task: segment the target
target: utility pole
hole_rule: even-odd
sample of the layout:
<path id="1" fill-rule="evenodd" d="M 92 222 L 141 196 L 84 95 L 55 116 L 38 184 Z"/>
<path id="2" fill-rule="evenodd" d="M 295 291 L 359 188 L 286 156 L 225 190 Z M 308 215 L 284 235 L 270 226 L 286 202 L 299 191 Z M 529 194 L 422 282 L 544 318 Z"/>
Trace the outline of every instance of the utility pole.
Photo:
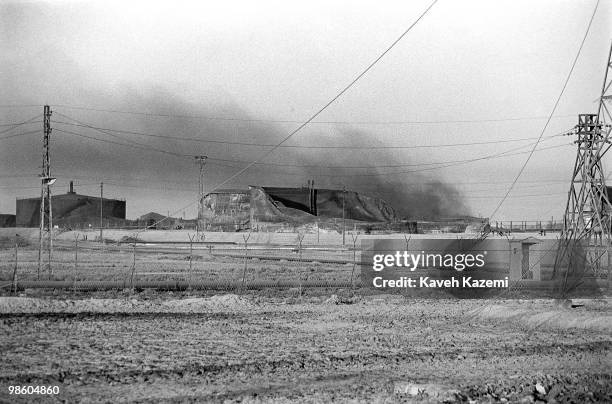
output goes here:
<path id="1" fill-rule="evenodd" d="M 100 185 L 100 242 L 104 244 L 103 233 L 103 182 L 101 182 Z"/>
<path id="2" fill-rule="evenodd" d="M 203 217 L 203 211 L 204 189 L 204 167 L 208 157 L 204 155 L 194 156 L 194 158 L 196 163 L 199 167 L 198 188 L 198 212 L 196 224 L 196 229 L 199 229 L 199 224 Z"/>
<path id="3" fill-rule="evenodd" d="M 52 277 L 52 267 L 51 262 L 53 245 L 52 244 L 52 230 L 53 232 L 52 216 L 51 185 L 57 180 L 51 177 L 50 164 L 50 152 L 51 118 L 52 111 L 48 105 L 43 106 L 43 154 L 41 180 L 41 196 L 39 216 L 40 217 L 39 240 L 38 269 L 37 276 L 39 280 L 42 267 L 42 252 L 44 245 L 44 232 L 48 230 L 48 262 L 49 276 Z"/>

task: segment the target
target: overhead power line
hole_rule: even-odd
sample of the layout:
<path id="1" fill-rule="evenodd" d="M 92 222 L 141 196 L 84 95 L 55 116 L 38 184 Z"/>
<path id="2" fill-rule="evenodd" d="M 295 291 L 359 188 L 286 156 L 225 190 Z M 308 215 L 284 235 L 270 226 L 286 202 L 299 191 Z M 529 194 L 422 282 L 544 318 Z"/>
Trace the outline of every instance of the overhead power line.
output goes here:
<path id="1" fill-rule="evenodd" d="M 320 164 L 296 164 L 286 163 L 258 162 L 257 165 L 268 166 L 285 167 L 308 168 L 331 169 L 372 169 L 383 168 L 406 167 L 434 166 L 452 163 L 457 163 L 470 162 L 475 160 L 473 157 L 472 159 L 452 160 L 424 163 L 409 163 L 387 164 L 378 164 L 374 166 L 369 165 L 367 166 L 360 165 L 346 166 L 332 166 Z M 248 163 L 247 161 L 239 160 L 216 158 L 209 158 L 210 160 L 235 163 Z M 495 154 L 492 156 L 501 156 L 509 152 L 522 149 L 531 145 L 531 143 L 507 150 L 501 154 Z"/>
<path id="2" fill-rule="evenodd" d="M 455 143 L 434 144 L 424 145 L 410 145 L 406 146 L 400 145 L 372 146 L 352 146 L 348 145 L 336 146 L 316 146 L 294 145 L 281 145 L 282 148 L 311 149 L 335 149 L 348 150 L 403 149 L 434 148 L 455 147 L 518 142 L 528 140 L 534 140 L 538 137 L 524 137 L 522 138 L 506 139 L 486 141 Z M 169 139 L 175 141 L 184 141 L 206 143 L 229 145 L 260 147 L 273 147 L 274 144 L 247 142 L 241 142 L 205 139 L 194 137 L 179 137 L 168 135 L 153 134 L 149 133 L 135 131 L 121 130 L 94 126 L 87 124 L 73 123 L 61 121 L 53 121 L 60 124 L 88 128 L 100 131 L 107 131 L 117 133 L 128 134 L 153 138 Z M 562 133 L 557 135 L 551 135 L 550 137 L 565 135 Z M 71 119 L 65 115 L 57 113 Z"/>
<path id="3" fill-rule="evenodd" d="M 477 192 L 485 192 L 490 193 L 490 191 L 504 191 L 508 188 L 500 183 L 500 187 L 492 186 L 481 187 L 476 189 L 471 187 L 466 187 L 461 185 L 477 185 L 479 184 L 450 182 L 444 184 L 432 182 L 427 183 L 423 182 L 424 183 L 414 183 L 413 186 L 421 186 L 424 191 L 441 186 L 449 186 L 457 190 L 457 192 L 468 192 L 471 194 Z M 544 189 L 547 187 L 564 187 L 567 185 L 567 181 L 555 181 L 551 182 L 547 181 L 541 181 L 534 184 L 529 184 L 517 185 L 517 188 L 524 189 Z M 395 194 L 398 190 L 386 190 L 380 191 L 378 187 L 372 188 L 360 186 L 356 186 L 356 190 L 377 193 Z M 394 184 L 396 185 L 400 185 L 404 187 L 411 185 L 410 183 Z M 503 195 L 499 195 L 500 198 Z"/>
<path id="4" fill-rule="evenodd" d="M 321 178 L 350 177 L 371 177 L 395 175 L 406 174 L 418 172 L 429 171 L 462 165 L 480 161 L 489 160 L 517 155 L 527 154 L 529 151 L 518 152 L 514 153 L 509 153 L 509 150 L 504 152 L 463 161 L 418 169 L 409 170 L 367 173 L 337 174 L 331 174 L 304 172 L 290 172 L 285 170 L 279 171 L 275 171 L 275 175 L 284 176 L 309 177 Z M 564 147 L 568 146 L 570 144 L 563 144 L 555 146 L 541 148 L 535 151 L 542 151 Z M 219 163 L 213 162 L 209 162 L 209 164 L 221 165 Z M 217 187 L 207 192 L 212 192 L 220 187 Z M 264 167 L 258 166 L 255 168 L 262 168 Z M 238 168 L 234 166 L 228 166 L 234 168 Z"/>
<path id="5" fill-rule="evenodd" d="M 472 162 L 495 157 L 502 157 L 506 155 L 514 155 L 509 153 L 532 145 L 528 144 L 506 150 L 502 152 L 470 159 L 444 161 L 428 163 L 413 163 L 393 164 L 369 166 L 329 166 L 318 164 L 306 164 L 302 165 L 298 164 L 286 163 L 258 162 L 253 165 L 263 166 L 305 168 L 334 169 L 371 169 L 401 167 L 437 166 L 441 165 Z M 100 138 L 62 129 L 56 128 L 54 131 L 101 142 L 124 146 L 166 154 L 182 158 L 192 158 L 192 155 L 178 153 L 156 148 L 145 144 L 133 142 L 131 143 L 124 143 Z M 211 157 L 207 158 L 212 162 L 232 163 L 250 163 L 243 160 L 216 158 Z M 237 168 L 236 166 L 226 165 L 226 167 Z M 548 138 L 551 139 L 559 135 L 553 135 Z M 285 175 L 290 173 L 281 173 Z M 546 148 L 541 149 L 546 151 Z"/>
<path id="6" fill-rule="evenodd" d="M 130 143 L 124 143 L 106 139 L 103 139 L 92 136 L 85 135 L 78 133 L 57 128 L 54 128 L 54 131 L 67 134 L 101 142 L 106 143 L 130 147 L 147 151 L 151 151 L 164 154 L 182 158 L 187 158 L 191 159 L 194 156 L 186 154 L 173 152 L 166 150 L 155 148 L 148 145 L 134 142 Z M 237 167 L 215 162 L 211 162 L 211 164 L 228 168 L 237 168 Z"/>
<path id="7" fill-rule="evenodd" d="M 0 140 L 3 140 L 11 138 L 25 136 L 41 132 L 41 130 L 32 130 L 34 131 L 22 132 L 15 134 L 10 135 L 0 136 Z"/>
<path id="8" fill-rule="evenodd" d="M 121 140 L 126 141 L 134 145 L 141 146 L 141 147 L 157 151 L 164 153 L 168 152 L 167 151 L 155 148 L 147 144 L 140 143 L 129 139 L 124 138 L 101 128 L 97 128 L 60 113 L 56 112 L 56 115 L 62 116 L 69 119 L 74 121 L 77 124 L 72 124 L 84 127 L 89 128 L 98 132 Z M 99 138 L 90 137 L 95 140 L 100 140 Z M 120 144 L 125 145 L 124 142 Z M 74 132 L 71 133 L 76 135 Z M 65 132 L 70 132 L 69 130 Z M 81 136 L 86 136 L 85 134 Z M 187 157 L 186 155 L 183 157 Z"/>
<path id="9" fill-rule="evenodd" d="M 18 123 L 8 123 L 0 124 L 0 127 L 10 127 L 19 126 L 23 124 L 24 124 L 24 122 L 20 122 Z M 33 123 L 37 121 L 32 122 Z"/>
<path id="10" fill-rule="evenodd" d="M 71 135 L 89 139 L 112 144 L 131 147 L 139 149 L 154 151 L 160 153 L 171 155 L 184 158 L 189 156 L 185 154 L 172 152 L 170 151 L 159 149 L 146 145 L 139 144 L 133 143 L 124 143 L 111 140 L 107 139 L 103 139 L 92 136 L 82 134 L 57 128 L 54 128 L 54 131 Z"/>
<path id="11" fill-rule="evenodd" d="M 40 114 L 38 114 L 33 117 L 25 121 L 15 124 L 11 127 L 7 129 L 0 131 L 0 135 L 7 133 L 17 128 L 18 127 L 31 123 L 35 123 L 33 122 L 40 117 Z"/>
<path id="12" fill-rule="evenodd" d="M 599 5 L 599 0 L 597 0 L 583 37 L 570 69 L 565 80 L 562 88 L 558 96 L 542 130 L 537 140 L 515 178 L 502 199 L 500 201 L 489 217 L 492 218 L 498 211 L 508 197 L 517 182 L 521 176 L 534 153 L 548 126 L 557 108 L 569 82 L 584 45 Z"/>
<path id="13" fill-rule="evenodd" d="M 457 162 L 418 169 L 411 170 L 395 171 L 386 172 L 368 173 L 338 174 L 299 174 L 302 175 L 307 175 L 317 177 L 366 177 L 383 176 L 405 174 L 441 169 L 476 162 L 524 154 L 530 153 L 528 150 L 523 152 L 510 153 L 505 152 Z M 564 144 L 555 146 L 545 147 L 535 150 L 538 151 L 543 151 L 553 149 L 557 149 L 562 147 L 566 147 L 570 144 Z M 283 173 L 279 173 L 282 175 L 293 175 L 295 174 Z"/>
<path id="14" fill-rule="evenodd" d="M 565 196 L 568 194 L 564 192 L 562 193 L 540 193 L 536 194 L 518 195 L 513 195 L 512 198 L 534 197 L 553 196 Z M 467 196 L 463 196 L 464 198 L 469 199 L 496 199 L 500 197 L 501 196 L 486 196 L 471 195 Z"/>
<path id="15" fill-rule="evenodd" d="M 202 115 L 173 114 L 169 113 L 157 113 L 136 111 L 97 108 L 59 104 L 54 104 L 54 108 L 63 108 L 67 109 L 119 114 L 166 118 L 189 119 L 195 119 L 217 121 L 255 123 L 285 123 L 290 124 L 301 123 L 304 121 L 281 119 L 269 119 L 225 117 Z M 486 123 L 507 122 L 530 120 L 538 120 L 547 119 L 547 116 L 526 116 L 522 117 L 514 117 L 483 119 L 461 120 L 388 120 L 370 121 L 348 120 L 318 121 L 312 121 L 311 124 L 337 125 L 374 125 L 378 126 L 393 125 L 415 125 L 438 124 Z M 554 118 L 563 118 L 572 117 L 575 115 L 559 115 Z"/>

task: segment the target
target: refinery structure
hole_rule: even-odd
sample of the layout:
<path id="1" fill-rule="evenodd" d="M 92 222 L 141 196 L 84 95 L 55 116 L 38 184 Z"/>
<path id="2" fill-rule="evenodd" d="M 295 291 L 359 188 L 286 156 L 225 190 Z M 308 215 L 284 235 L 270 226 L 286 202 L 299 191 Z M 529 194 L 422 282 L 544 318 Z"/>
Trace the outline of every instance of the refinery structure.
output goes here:
<path id="1" fill-rule="evenodd" d="M 361 230 L 392 229 L 416 233 L 416 222 L 400 218 L 393 207 L 382 199 L 345 189 L 325 189 L 310 187 L 285 187 L 251 186 L 247 188 L 223 189 L 207 193 L 200 198 L 197 219 L 176 218 L 154 212 L 150 212 L 134 219 L 126 219 L 126 200 L 79 194 L 75 191 L 74 184 L 70 181 L 68 193 L 52 195 L 51 199 L 53 227 L 59 229 L 117 228 L 180 229 L 195 229 L 205 231 L 280 231 L 315 225 L 322 228 L 339 230 L 348 227 Z M 41 197 L 16 198 L 16 215 L 1 215 L 0 227 L 37 227 L 40 222 Z"/>
<path id="2" fill-rule="evenodd" d="M 53 224 L 59 228 L 75 228 L 98 227 L 101 219 L 104 227 L 117 227 L 124 226 L 126 221 L 126 200 L 111 199 L 79 194 L 75 190 L 71 180 L 68 192 L 64 194 L 52 195 L 51 200 Z M 40 222 L 41 197 L 37 198 L 17 198 L 16 203 L 16 227 L 37 227 Z"/>
<path id="3" fill-rule="evenodd" d="M 314 224 L 325 227 L 338 227 L 338 224 L 349 222 L 351 226 L 376 224 L 383 225 L 396 223 L 400 221 L 393 207 L 381 199 L 346 190 L 323 189 L 315 188 L 309 181 L 309 186 L 299 188 L 250 186 L 246 189 L 225 189 L 212 192 L 202 196 L 199 212 L 198 222 L 202 229 L 231 231 L 244 230 L 272 230 Z"/>

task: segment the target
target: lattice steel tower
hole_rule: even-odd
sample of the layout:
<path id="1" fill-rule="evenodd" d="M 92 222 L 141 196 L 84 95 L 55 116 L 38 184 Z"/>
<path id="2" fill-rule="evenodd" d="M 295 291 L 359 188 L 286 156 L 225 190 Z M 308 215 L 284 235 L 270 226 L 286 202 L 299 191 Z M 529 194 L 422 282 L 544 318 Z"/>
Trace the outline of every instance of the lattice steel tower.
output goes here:
<path id="1" fill-rule="evenodd" d="M 599 121 L 597 114 L 581 114 L 574 132 L 577 146 L 577 154 L 568 196 L 564 221 L 564 232 L 566 236 L 579 240 L 588 240 L 589 243 L 610 244 L 611 238 L 611 228 L 610 215 L 612 207 L 608 198 L 601 158 L 610 147 L 609 132 Z"/>
<path id="2" fill-rule="evenodd" d="M 611 129 L 612 118 L 607 102 L 612 98 L 609 93 L 612 81 L 612 45 L 607 60 L 603 84 L 597 114 L 579 114 L 579 122 L 572 134 L 576 136 L 577 153 L 569 191 L 564 219 L 564 224 L 556 259 L 554 274 L 558 274 L 561 266 L 565 266 L 565 280 L 570 275 L 581 275 L 591 271 L 597 276 L 600 272 L 603 260 L 612 243 L 612 207 L 605 182 L 605 175 L 602 165 L 602 158 L 612 146 Z"/>

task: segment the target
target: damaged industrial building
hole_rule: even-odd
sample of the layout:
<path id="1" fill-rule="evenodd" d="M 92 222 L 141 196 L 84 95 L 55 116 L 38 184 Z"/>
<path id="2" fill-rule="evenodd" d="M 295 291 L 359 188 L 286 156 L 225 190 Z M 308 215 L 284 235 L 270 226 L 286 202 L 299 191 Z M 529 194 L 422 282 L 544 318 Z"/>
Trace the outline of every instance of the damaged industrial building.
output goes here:
<path id="1" fill-rule="evenodd" d="M 201 229 L 215 231 L 239 231 L 243 230 L 270 231 L 294 230 L 300 227 L 317 226 L 321 228 L 336 229 L 346 226 L 367 231 L 377 229 L 392 229 L 416 232 L 416 222 L 401 221 L 393 207 L 382 199 L 361 194 L 355 191 L 332 189 L 320 189 L 310 185 L 298 188 L 250 186 L 246 189 L 223 189 L 204 195 L 201 201 L 198 222 Z"/>

